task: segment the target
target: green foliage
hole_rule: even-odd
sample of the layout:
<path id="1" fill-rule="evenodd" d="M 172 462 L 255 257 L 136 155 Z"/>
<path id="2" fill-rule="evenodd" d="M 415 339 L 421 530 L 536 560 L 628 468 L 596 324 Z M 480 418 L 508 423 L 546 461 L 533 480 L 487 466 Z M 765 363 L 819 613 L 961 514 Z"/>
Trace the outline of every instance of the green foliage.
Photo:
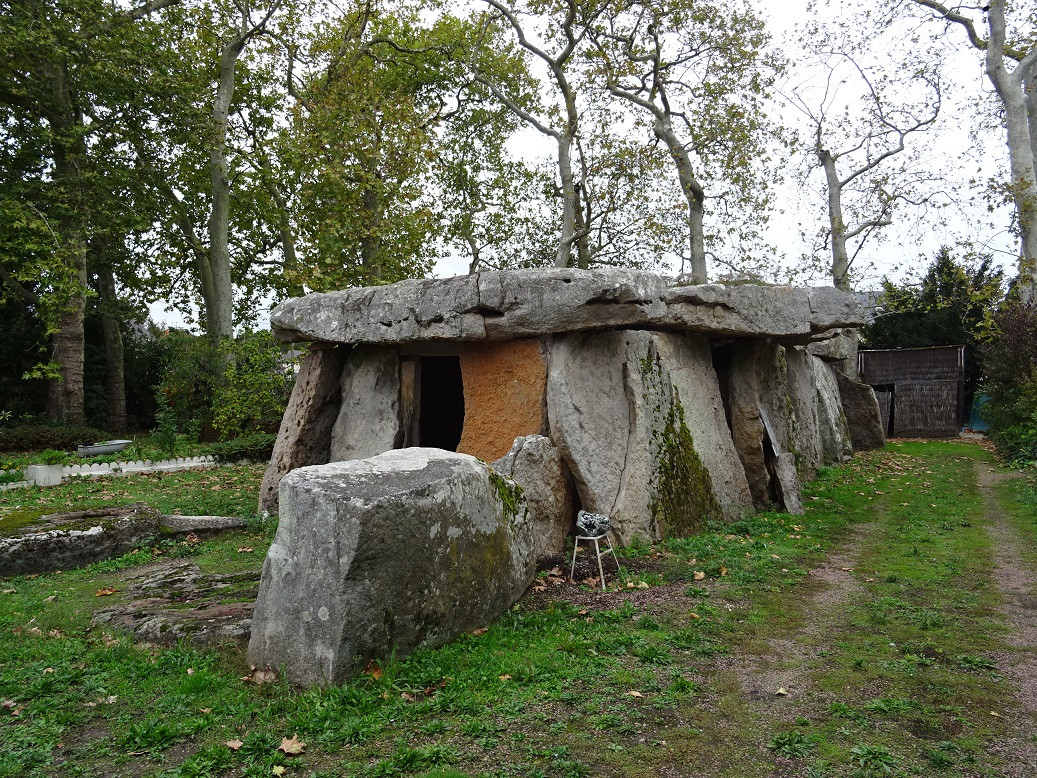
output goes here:
<path id="1" fill-rule="evenodd" d="M 996 333 L 983 350 L 986 378 L 983 387 L 991 399 L 983 408 L 983 414 L 991 426 L 989 436 L 995 443 L 1001 456 L 1005 459 L 1019 464 L 1031 464 L 1037 461 L 1037 304 L 1026 305 L 1016 302 L 1007 302 L 996 316 Z"/>
<path id="2" fill-rule="evenodd" d="M 246 332 L 234 339 L 222 342 L 220 352 L 223 369 L 223 379 L 216 387 L 211 401 L 213 425 L 224 440 L 252 432 L 276 430 L 286 407 L 294 381 L 295 359 L 288 359 L 270 331 Z"/>
<path id="3" fill-rule="evenodd" d="M 48 449 L 70 450 L 83 443 L 93 443 L 108 438 L 104 432 L 96 428 L 84 425 L 57 425 L 34 423 L 32 424 L 20 424 L 10 428 L 0 430 L 0 450 L 9 452 L 14 451 L 24 452 Z"/>
<path id="4" fill-rule="evenodd" d="M 276 434 L 270 433 L 254 432 L 223 442 L 211 445 L 212 454 L 219 462 L 230 463 L 246 460 L 257 462 L 265 462 L 270 460 L 276 440 Z"/>
<path id="5" fill-rule="evenodd" d="M 275 430 L 280 421 L 294 382 L 293 360 L 286 358 L 282 349 L 269 331 L 246 332 L 237 338 L 216 342 L 206 336 L 195 336 L 182 331 L 172 331 L 163 337 L 165 365 L 158 394 L 160 428 L 167 427 L 164 440 L 173 440 L 172 435 L 178 431 L 197 437 L 200 432 L 209 428 L 215 429 L 224 440 L 249 433 Z"/>
<path id="6" fill-rule="evenodd" d="M 965 346 L 965 390 L 967 399 L 971 398 L 982 374 L 980 359 L 982 347 L 989 339 L 994 329 L 994 316 L 1002 296 L 1003 274 L 987 256 L 978 260 L 957 261 L 945 246 L 921 276 L 898 285 L 885 278 L 882 283 L 883 290 L 877 301 L 883 312 L 874 320 L 859 331 L 867 348 L 891 348 L 954 345 Z"/>

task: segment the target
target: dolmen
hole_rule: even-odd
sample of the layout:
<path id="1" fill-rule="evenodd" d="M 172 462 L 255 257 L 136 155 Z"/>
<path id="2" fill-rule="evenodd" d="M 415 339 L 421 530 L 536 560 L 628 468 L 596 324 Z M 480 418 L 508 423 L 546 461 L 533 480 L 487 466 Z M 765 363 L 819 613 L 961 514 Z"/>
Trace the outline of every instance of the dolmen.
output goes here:
<path id="1" fill-rule="evenodd" d="M 444 642 L 509 607 L 532 578 L 535 558 L 560 552 L 579 508 L 612 517 L 612 538 L 620 543 L 694 534 L 709 520 L 733 521 L 758 508 L 801 512 L 800 484 L 860 449 L 884 444 L 875 394 L 857 378 L 855 329 L 866 322 L 865 311 L 853 296 L 830 287 L 809 288 L 745 283 L 672 286 L 660 275 L 631 270 L 540 269 L 500 271 L 309 295 L 280 304 L 272 315 L 272 329 L 280 340 L 308 345 L 261 489 L 260 510 L 280 512 L 281 524 L 265 565 L 249 654 L 254 665 L 279 664 L 307 650 L 311 658 L 292 680 L 302 683 L 336 683 L 376 656 Z M 493 601 L 475 608 L 469 598 Z M 431 494 L 446 500 L 430 508 Z"/>

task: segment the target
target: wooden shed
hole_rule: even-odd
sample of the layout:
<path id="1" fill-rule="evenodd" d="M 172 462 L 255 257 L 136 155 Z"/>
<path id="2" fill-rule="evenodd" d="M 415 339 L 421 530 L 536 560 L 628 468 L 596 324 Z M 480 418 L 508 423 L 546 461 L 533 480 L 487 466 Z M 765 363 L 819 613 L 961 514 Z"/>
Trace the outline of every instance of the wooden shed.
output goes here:
<path id="1" fill-rule="evenodd" d="M 858 355 L 861 380 L 874 388 L 887 434 L 891 436 L 956 437 L 964 421 L 964 346 L 940 346 L 932 347 L 874 350 L 861 350 Z"/>

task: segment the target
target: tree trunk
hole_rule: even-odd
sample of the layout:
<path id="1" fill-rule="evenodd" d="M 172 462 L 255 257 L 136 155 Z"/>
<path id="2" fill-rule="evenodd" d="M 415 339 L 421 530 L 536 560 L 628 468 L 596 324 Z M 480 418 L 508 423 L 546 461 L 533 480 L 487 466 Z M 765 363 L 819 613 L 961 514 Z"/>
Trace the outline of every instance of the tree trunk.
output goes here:
<path id="1" fill-rule="evenodd" d="M 47 408 L 49 418 L 54 422 L 83 423 L 85 419 L 84 388 L 85 339 L 84 334 L 85 300 L 87 285 L 84 175 L 87 167 L 87 153 L 81 130 L 83 121 L 72 94 L 65 65 L 61 63 L 47 67 L 52 86 L 52 100 L 46 117 L 51 129 L 54 161 L 54 180 L 67 214 L 57 222 L 59 243 L 55 250 L 61 255 L 70 283 L 67 299 L 59 303 L 58 318 L 52 340 L 51 362 L 58 366 L 58 377 L 49 382 Z"/>
<path id="2" fill-rule="evenodd" d="M 59 316 L 56 331 L 52 337 L 51 361 L 58 365 L 59 377 L 49 382 L 47 409 L 50 420 L 57 423 L 83 423 L 85 419 L 84 394 L 84 371 L 85 349 L 84 329 L 85 307 L 85 291 L 87 282 L 86 261 L 86 249 L 82 225 L 77 221 L 62 228 L 65 245 L 78 290 L 72 293 Z"/>
<path id="3" fill-rule="evenodd" d="M 826 177 L 828 193 L 828 205 L 832 262 L 831 268 L 833 284 L 837 288 L 844 291 L 850 291 L 849 274 L 849 260 L 846 245 L 846 230 L 841 207 L 841 195 L 842 183 L 839 179 L 835 165 L 835 160 L 827 150 L 821 149 L 817 153 Z"/>
<path id="4" fill-rule="evenodd" d="M 367 229 L 361 239 L 361 263 L 364 270 L 364 283 L 381 280 L 381 199 L 377 190 L 373 186 L 365 185 L 361 199 Z M 377 172 L 371 171 L 373 176 L 377 176 Z"/>
<path id="5" fill-rule="evenodd" d="M 562 207 L 562 227 L 558 250 L 555 263 L 557 267 L 571 267 L 572 251 L 576 233 L 576 200 L 575 183 L 572 167 L 571 153 L 572 149 L 572 137 L 567 133 L 562 133 L 558 138 L 558 161 L 561 184 Z"/>
<path id="6" fill-rule="evenodd" d="M 657 138 L 665 144 L 675 164 L 680 184 L 688 206 L 689 246 L 689 255 L 691 266 L 691 281 L 696 284 L 707 284 L 707 265 L 704 244 L 704 191 L 695 176 L 689 154 L 677 137 L 669 117 L 657 114 L 653 126 L 653 131 Z"/>
<path id="7" fill-rule="evenodd" d="M 210 152 L 210 166 L 212 201 L 208 227 L 209 237 L 208 277 L 202 276 L 202 294 L 205 307 L 205 331 L 214 338 L 224 338 L 233 336 L 233 308 L 229 245 L 230 187 L 227 149 L 228 119 L 234 93 L 236 64 L 245 44 L 244 35 L 237 35 L 221 49 L 217 87 L 213 110 L 213 134 Z"/>
<path id="8" fill-rule="evenodd" d="M 99 273 L 100 314 L 105 348 L 105 382 L 107 405 L 108 428 L 113 431 L 125 431 L 127 427 L 124 358 L 124 347 L 120 323 L 115 311 L 117 301 L 114 275 L 110 266 L 106 266 Z"/>
<path id="9" fill-rule="evenodd" d="M 986 72 L 1003 106 L 1011 173 L 1011 191 L 1016 207 L 1019 224 L 1021 246 L 1018 285 L 1021 298 L 1025 303 L 1037 299 L 1037 182 L 1035 178 L 1034 154 L 1028 118 L 1027 103 L 1023 88 L 1027 80 L 1027 73 L 1008 73 L 1004 61 L 1005 27 L 1005 0 L 991 0 L 988 11 L 989 39 L 986 51 Z"/>

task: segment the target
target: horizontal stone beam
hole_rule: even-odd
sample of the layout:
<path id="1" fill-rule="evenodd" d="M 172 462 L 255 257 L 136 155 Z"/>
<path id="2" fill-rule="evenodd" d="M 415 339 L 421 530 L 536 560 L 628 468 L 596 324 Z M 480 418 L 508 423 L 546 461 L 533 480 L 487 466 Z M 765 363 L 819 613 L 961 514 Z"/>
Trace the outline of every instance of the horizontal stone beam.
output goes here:
<path id="1" fill-rule="evenodd" d="M 510 271 L 490 271 L 452 278 L 407 280 L 391 285 L 312 294 L 281 303 L 270 319 L 277 338 L 290 342 L 397 344 L 455 341 L 498 341 L 560 333 L 625 328 L 652 328 L 728 337 L 770 337 L 786 343 L 804 343 L 828 337 L 835 328 L 862 326 L 866 321 L 864 308 L 849 294 L 828 286 L 815 288 L 745 284 L 669 287 L 660 275 L 625 269 L 582 270 L 553 268 Z"/>

